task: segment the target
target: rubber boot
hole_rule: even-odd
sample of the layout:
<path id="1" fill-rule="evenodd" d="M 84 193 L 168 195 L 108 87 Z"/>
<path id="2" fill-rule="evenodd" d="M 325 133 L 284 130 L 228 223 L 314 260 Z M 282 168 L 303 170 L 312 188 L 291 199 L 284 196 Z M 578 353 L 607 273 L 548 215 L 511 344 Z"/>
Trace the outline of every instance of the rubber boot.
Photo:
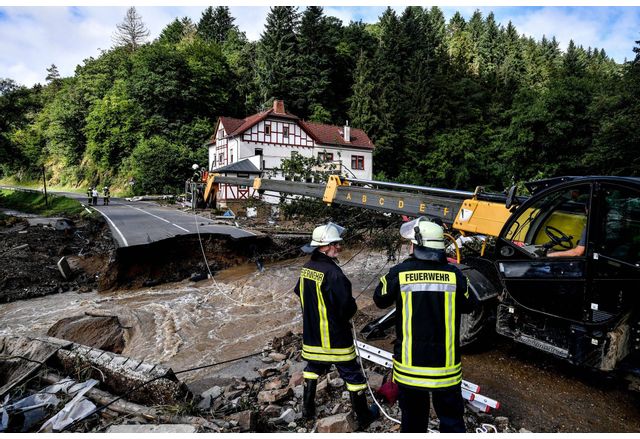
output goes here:
<path id="1" fill-rule="evenodd" d="M 303 403 L 302 412 L 304 418 L 309 420 L 315 418 L 315 397 L 317 385 L 317 379 L 305 379 L 304 382 Z"/>
<path id="2" fill-rule="evenodd" d="M 379 408 L 374 404 L 368 407 L 365 390 L 361 390 L 357 392 L 349 392 L 352 408 L 355 414 L 358 425 L 358 430 L 361 431 L 365 429 L 374 421 L 379 417 Z"/>

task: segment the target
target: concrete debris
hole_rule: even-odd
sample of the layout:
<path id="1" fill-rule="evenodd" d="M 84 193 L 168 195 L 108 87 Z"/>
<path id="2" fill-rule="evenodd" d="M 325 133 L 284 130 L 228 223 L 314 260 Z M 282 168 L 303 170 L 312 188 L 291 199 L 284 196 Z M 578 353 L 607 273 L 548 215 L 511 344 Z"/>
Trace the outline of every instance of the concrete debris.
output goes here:
<path id="1" fill-rule="evenodd" d="M 384 376 L 375 372 L 372 371 L 367 374 L 367 378 L 370 386 L 371 388 L 374 392 L 380 389 L 384 381 Z"/>
<path id="2" fill-rule="evenodd" d="M 320 433 L 350 433 L 356 431 L 357 425 L 350 413 L 341 413 L 317 420 L 317 431 Z"/>
<path id="3" fill-rule="evenodd" d="M 168 368 L 135 360 L 112 353 L 72 343 L 54 346 L 53 351 L 58 350 L 52 357 L 65 374 L 73 375 L 73 370 L 82 370 L 92 378 L 101 382 L 86 395 L 97 405 L 105 404 L 119 395 L 127 395 L 124 399 L 104 410 L 90 422 L 84 421 L 81 427 L 74 427 L 72 431 L 103 431 L 110 425 L 108 432 L 175 432 L 183 428 L 193 431 L 216 432 L 352 432 L 357 427 L 344 381 L 335 368 L 319 379 L 316 396 L 317 420 L 302 419 L 303 372 L 306 362 L 300 358 L 301 336 L 288 333 L 281 337 L 275 338 L 252 363 L 255 372 L 250 378 L 237 376 L 242 369 L 235 366 L 236 375 L 221 375 L 212 371 L 211 385 L 190 403 L 189 394 Z M 388 377 L 388 371 L 377 365 L 365 364 L 365 371 L 375 389 Z M 398 431 L 398 426 L 387 418 L 382 417 L 364 430 L 369 433 Z M 499 431 L 516 432 L 509 425 L 508 418 L 482 414 L 482 423 L 494 424 Z M 466 431 L 472 431 L 481 426 L 478 416 L 467 408 L 465 415 Z M 392 406 L 382 402 L 384 409 L 393 418 L 400 419 L 400 411 L 397 403 Z M 160 378 L 130 395 L 127 391 L 155 377 Z M 273 361 L 268 367 L 260 369 L 260 358 L 268 358 Z M 433 413 L 430 427 L 437 429 L 438 422 Z M 115 425 L 123 422 L 155 425 Z M 173 407 L 173 412 L 164 412 L 162 406 Z M 192 415 L 176 415 L 176 411 Z M 19 346 L 31 346 L 22 342 Z M 170 427 L 161 424 L 175 424 Z"/>
<path id="4" fill-rule="evenodd" d="M 230 415 L 230 421 L 236 423 L 236 425 L 241 432 L 254 431 L 256 427 L 257 417 L 255 412 L 251 410 L 246 410 L 241 412 Z"/>
<path id="5" fill-rule="evenodd" d="M 198 407 L 199 409 L 204 410 L 211 408 L 215 400 L 221 396 L 225 391 L 219 386 L 214 386 L 201 394 L 203 399 L 199 402 Z"/>
<path id="6" fill-rule="evenodd" d="M 186 433 L 196 433 L 197 429 L 195 426 L 182 424 L 144 424 L 142 425 L 115 425 L 108 428 L 106 432 L 109 433 L 128 433 L 132 434 L 143 433 L 175 433 L 179 434 Z"/>

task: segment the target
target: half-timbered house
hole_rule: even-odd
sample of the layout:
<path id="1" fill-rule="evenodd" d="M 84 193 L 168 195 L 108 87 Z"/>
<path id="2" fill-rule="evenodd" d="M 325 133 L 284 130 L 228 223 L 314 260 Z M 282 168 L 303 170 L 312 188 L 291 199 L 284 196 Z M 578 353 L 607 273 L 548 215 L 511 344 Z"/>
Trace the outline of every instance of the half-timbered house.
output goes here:
<path id="1" fill-rule="evenodd" d="M 296 116 L 285 111 L 284 102 L 280 100 L 274 100 L 273 107 L 268 110 L 240 119 L 222 116 L 218 119 L 215 132 L 208 144 L 209 154 L 208 170 L 230 176 L 249 177 L 260 175 L 283 179 L 283 175 L 274 171 L 280 167 L 282 160 L 300 154 L 305 157 L 317 157 L 326 163 L 331 163 L 333 168 L 343 175 L 360 179 L 372 179 L 372 154 L 374 146 L 368 137 L 362 130 L 347 126 L 336 126 L 304 121 Z M 244 193 L 238 188 L 225 187 L 218 196 L 220 201 L 234 199 L 238 199 L 254 195 L 250 187 Z"/>

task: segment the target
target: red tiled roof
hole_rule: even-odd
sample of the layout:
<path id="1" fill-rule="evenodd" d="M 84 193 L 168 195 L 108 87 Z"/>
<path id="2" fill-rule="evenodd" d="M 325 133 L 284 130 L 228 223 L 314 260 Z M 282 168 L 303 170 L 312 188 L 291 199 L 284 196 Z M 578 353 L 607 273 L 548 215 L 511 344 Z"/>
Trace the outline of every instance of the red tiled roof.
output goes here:
<path id="1" fill-rule="evenodd" d="M 362 148 L 373 149 L 374 146 L 366 134 L 360 129 L 350 127 L 350 140 L 348 143 L 343 136 L 344 127 L 339 126 L 322 124 L 312 122 L 302 121 L 299 123 L 308 132 L 313 136 L 317 143 L 329 145 L 341 145 Z"/>
<path id="2" fill-rule="evenodd" d="M 322 124 L 313 122 L 302 121 L 296 116 L 289 113 L 275 113 L 272 109 L 249 116 L 243 119 L 237 119 L 223 116 L 219 117 L 219 121 L 224 127 L 227 136 L 235 136 L 240 134 L 269 116 L 296 120 L 303 130 L 309 134 L 318 144 L 331 145 L 338 145 L 369 149 L 373 149 L 374 146 L 366 134 L 360 129 L 351 127 L 350 134 L 350 142 L 345 141 L 343 134 L 344 127 L 339 126 Z M 216 133 L 215 132 L 209 143 L 215 143 L 216 139 Z"/>

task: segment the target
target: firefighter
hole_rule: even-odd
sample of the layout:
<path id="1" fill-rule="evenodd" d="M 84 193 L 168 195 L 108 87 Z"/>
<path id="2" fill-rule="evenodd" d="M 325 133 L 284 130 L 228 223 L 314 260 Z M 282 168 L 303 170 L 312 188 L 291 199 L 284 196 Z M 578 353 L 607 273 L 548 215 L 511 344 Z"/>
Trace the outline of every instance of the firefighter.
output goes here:
<path id="1" fill-rule="evenodd" d="M 430 401 L 431 394 L 435 411 L 440 421 L 440 432 L 466 432 L 463 419 L 464 407 L 461 391 L 462 372 L 459 348 L 459 325 L 461 312 L 471 312 L 478 303 L 468 288 L 468 281 L 459 269 L 447 262 L 445 251 L 443 228 L 422 216 L 401 226 L 400 233 L 402 237 L 411 241 L 410 257 L 392 268 L 380 280 L 373 297 L 377 306 L 384 309 L 396 303 L 396 339 L 394 347 L 393 378 L 399 387 L 399 397 L 401 412 L 401 432 L 425 433 L 428 428 Z"/>
<path id="2" fill-rule="evenodd" d="M 87 190 L 87 204 L 90 205 L 92 204 L 92 194 L 93 188 L 91 187 L 90 186 Z"/>
<path id="3" fill-rule="evenodd" d="M 314 228 L 311 243 L 301 247 L 303 251 L 311 255 L 309 261 L 303 266 L 299 280 L 294 290 L 300 298 L 303 316 L 303 346 L 302 357 L 308 362 L 304 370 L 303 415 L 306 419 L 313 419 L 315 415 L 315 396 L 318 378 L 329 371 L 331 365 L 335 364 L 340 376 L 345 382 L 357 420 L 359 431 L 365 428 L 378 416 L 377 407 L 367 405 L 366 393 L 367 386 L 365 378 L 357 361 L 350 321 L 358 308 L 352 294 L 351 283 L 337 264 L 336 259 L 342 248 L 342 234 L 345 229 L 333 222 Z"/>
<path id="4" fill-rule="evenodd" d="M 108 205 L 110 200 L 110 190 L 108 186 L 104 186 L 103 191 L 103 205 Z"/>
<path id="5" fill-rule="evenodd" d="M 96 187 L 93 187 L 91 192 L 92 200 L 92 204 L 95 206 L 99 205 L 98 204 L 98 199 L 99 193 Z"/>

